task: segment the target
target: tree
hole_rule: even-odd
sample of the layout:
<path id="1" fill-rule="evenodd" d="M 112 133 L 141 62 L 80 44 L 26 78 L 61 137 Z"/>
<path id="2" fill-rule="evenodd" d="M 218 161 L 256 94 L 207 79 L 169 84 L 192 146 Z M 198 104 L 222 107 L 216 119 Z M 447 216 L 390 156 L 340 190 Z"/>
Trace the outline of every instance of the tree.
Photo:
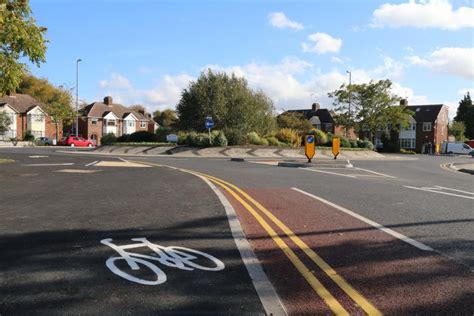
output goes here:
<path id="1" fill-rule="evenodd" d="M 44 78 L 37 78 L 30 74 L 27 73 L 22 76 L 22 80 L 18 88 L 18 93 L 28 94 L 44 104 L 44 109 L 56 125 L 56 139 L 59 135 L 58 130 L 60 124 L 64 124 L 72 121 L 76 112 L 72 109 L 72 100 L 71 91 L 63 86 L 55 86 L 46 79 Z"/>
<path id="2" fill-rule="evenodd" d="M 348 128 L 354 127 L 357 131 L 367 130 L 372 141 L 374 141 L 375 134 L 378 129 L 387 127 L 389 123 L 396 132 L 401 127 L 406 127 L 413 112 L 408 110 L 406 106 L 397 105 L 400 99 L 391 93 L 392 81 L 388 80 L 371 81 L 369 84 L 361 84 L 343 85 L 337 90 L 327 95 L 334 100 L 332 104 L 336 106 L 335 110 L 337 114 L 336 123 L 344 126 Z M 350 112 L 349 109 L 349 99 L 350 101 Z"/>
<path id="3" fill-rule="evenodd" d="M 453 121 L 449 127 L 449 134 L 453 135 L 454 136 L 456 141 L 463 141 L 466 139 L 465 134 L 465 130 L 466 130 L 464 122 L 459 122 Z"/>
<path id="4" fill-rule="evenodd" d="M 173 128 L 176 124 L 178 120 L 178 118 L 175 110 L 169 109 L 165 109 L 164 111 L 160 111 L 158 110 L 153 113 L 153 118 L 161 127 L 168 128 Z"/>
<path id="5" fill-rule="evenodd" d="M 188 88 L 183 91 L 177 109 L 179 120 L 179 127 L 186 130 L 205 131 L 205 118 L 209 116 L 212 117 L 215 123 L 215 127 L 219 129 L 237 131 L 242 134 L 254 131 L 263 136 L 275 128 L 274 108 L 273 103 L 263 92 L 250 89 L 246 80 L 238 77 L 221 72 L 214 73 L 210 69 L 205 73 L 201 73 L 200 77 L 195 82 L 191 82 Z"/>
<path id="6" fill-rule="evenodd" d="M 284 112 L 277 117 L 277 123 L 280 128 L 288 128 L 297 130 L 301 132 L 301 133 L 305 133 L 309 132 L 312 128 L 313 127 L 311 123 L 300 113 L 290 112 Z"/>
<path id="7" fill-rule="evenodd" d="M 8 131 L 9 130 L 9 126 L 11 123 L 11 119 L 9 115 L 5 112 L 0 112 L 0 135 L 2 135 Z"/>
<path id="8" fill-rule="evenodd" d="M 463 122 L 465 126 L 465 135 L 470 139 L 474 139 L 474 106 L 471 98 L 469 92 L 468 92 L 459 103 L 456 116 L 455 115 L 454 121 L 459 122 Z"/>
<path id="9" fill-rule="evenodd" d="M 26 65 L 18 61 L 25 57 L 32 63 L 39 67 L 40 63 L 45 62 L 46 42 L 44 38 L 47 29 L 36 25 L 35 20 L 29 15 L 32 13 L 27 0 L 2 0 L 0 3 L 0 95 L 16 91 L 21 81 L 22 76 L 26 69 Z"/>

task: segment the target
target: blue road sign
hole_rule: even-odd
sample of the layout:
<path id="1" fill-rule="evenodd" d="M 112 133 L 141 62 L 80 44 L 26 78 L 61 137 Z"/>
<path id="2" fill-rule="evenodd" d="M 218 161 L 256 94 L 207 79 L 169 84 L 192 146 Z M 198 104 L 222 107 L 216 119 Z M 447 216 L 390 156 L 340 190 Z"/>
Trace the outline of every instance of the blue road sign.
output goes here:
<path id="1" fill-rule="evenodd" d="M 308 136 L 306 140 L 307 140 L 308 143 L 313 143 L 314 141 L 314 136 L 310 135 L 311 136 Z"/>
<path id="2" fill-rule="evenodd" d="M 211 117 L 207 117 L 205 123 L 206 128 L 209 129 L 213 128 L 214 126 L 214 122 Z"/>

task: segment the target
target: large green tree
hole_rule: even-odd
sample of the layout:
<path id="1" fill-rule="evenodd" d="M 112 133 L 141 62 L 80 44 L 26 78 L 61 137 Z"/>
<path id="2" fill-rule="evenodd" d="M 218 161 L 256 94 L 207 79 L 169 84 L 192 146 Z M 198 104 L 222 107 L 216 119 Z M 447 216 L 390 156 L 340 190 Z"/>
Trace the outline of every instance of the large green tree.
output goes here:
<path id="1" fill-rule="evenodd" d="M 32 63 L 38 66 L 45 61 L 46 44 L 47 42 L 44 36 L 46 32 L 46 28 L 37 26 L 35 21 L 31 16 L 32 13 L 27 0 L 0 0 L 0 95 L 15 91 L 20 84 L 23 74 L 26 70 L 26 65 L 18 60 L 22 58 L 26 58 Z"/>
<path id="2" fill-rule="evenodd" d="M 3 112 L 0 112 L 0 136 L 7 132 L 9 130 L 9 126 L 11 123 L 11 119 L 9 115 L 5 112 L 1 111 Z"/>
<path id="3" fill-rule="evenodd" d="M 377 129 L 384 128 L 390 124 L 396 132 L 401 127 L 408 126 L 410 117 L 414 113 L 405 106 L 399 105 L 399 97 L 391 93 L 392 81 L 388 80 L 371 81 L 369 84 L 359 84 L 343 85 L 337 90 L 328 94 L 329 97 L 333 99 L 336 115 L 336 123 L 349 128 L 353 127 L 358 131 L 365 130 L 369 132 L 371 140 L 374 140 Z"/>
<path id="4" fill-rule="evenodd" d="M 177 109 L 179 120 L 179 127 L 188 130 L 205 131 L 205 118 L 209 116 L 213 118 L 217 129 L 238 131 L 242 133 L 246 133 L 254 131 L 261 135 L 265 135 L 275 128 L 274 107 L 272 102 L 262 91 L 255 91 L 249 88 L 247 81 L 243 78 L 221 72 L 215 73 L 209 69 L 207 72 L 203 72 L 197 80 L 190 83 L 189 87 L 183 91 Z"/>
<path id="5" fill-rule="evenodd" d="M 312 128 L 313 127 L 310 121 L 304 117 L 301 113 L 289 112 L 284 112 L 277 117 L 277 121 L 278 127 L 283 128 L 288 128 L 297 130 L 301 132 L 301 133 L 305 133 L 309 132 Z"/>
<path id="6" fill-rule="evenodd" d="M 72 122 L 74 118 L 75 112 L 72 106 L 72 101 L 71 90 L 63 86 L 55 86 L 46 79 L 42 78 L 38 78 L 30 74 L 23 74 L 21 83 L 17 89 L 18 93 L 28 94 L 44 104 L 44 109 L 52 118 L 56 125 L 56 134 L 58 138 L 58 129 L 60 125 Z"/>
<path id="7" fill-rule="evenodd" d="M 463 122 L 465 126 L 465 136 L 470 139 L 474 139 L 474 105 L 470 96 L 470 92 L 468 92 L 459 103 L 456 115 L 453 121 L 459 122 Z"/>
<path id="8" fill-rule="evenodd" d="M 154 121 L 158 123 L 161 127 L 166 128 L 173 128 L 177 124 L 178 120 L 177 114 L 175 110 L 170 109 L 166 109 L 162 111 L 156 110 L 158 111 L 153 112 L 153 117 Z"/>
<path id="9" fill-rule="evenodd" d="M 456 141 L 464 141 L 466 137 L 465 136 L 465 126 L 464 122 L 457 122 L 455 121 L 451 123 L 449 127 L 449 134 L 453 135 L 454 136 Z"/>

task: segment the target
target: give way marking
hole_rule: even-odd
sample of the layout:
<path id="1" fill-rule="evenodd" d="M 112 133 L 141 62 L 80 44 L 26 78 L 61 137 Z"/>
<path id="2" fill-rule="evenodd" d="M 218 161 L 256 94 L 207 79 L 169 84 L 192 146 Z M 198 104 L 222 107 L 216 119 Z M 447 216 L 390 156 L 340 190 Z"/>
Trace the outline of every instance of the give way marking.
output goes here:
<path id="1" fill-rule="evenodd" d="M 463 198 L 474 200 L 474 193 L 457 189 L 454 189 L 440 186 L 428 187 L 419 187 L 407 186 L 405 185 L 404 187 L 415 190 L 419 190 L 427 192 L 453 196 Z M 457 192 L 455 193 L 452 192 Z"/>

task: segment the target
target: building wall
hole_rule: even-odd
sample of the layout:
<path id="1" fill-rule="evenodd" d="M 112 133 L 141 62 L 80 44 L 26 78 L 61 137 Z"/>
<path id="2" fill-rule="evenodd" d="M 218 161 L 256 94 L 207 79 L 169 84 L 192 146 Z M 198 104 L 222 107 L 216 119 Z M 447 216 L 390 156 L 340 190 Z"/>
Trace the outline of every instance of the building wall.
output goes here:
<path id="1" fill-rule="evenodd" d="M 46 125 L 45 122 L 46 115 L 38 108 L 40 107 L 35 107 L 27 113 L 27 130 L 31 132 L 35 138 L 45 136 Z"/>
<path id="2" fill-rule="evenodd" d="M 49 115 L 45 119 L 45 134 L 44 136 L 54 139 L 58 139 L 59 140 L 62 136 L 63 135 L 62 128 L 62 123 L 59 123 L 57 127 L 56 128 L 56 124 Z"/>
<path id="3" fill-rule="evenodd" d="M 434 134 L 435 138 L 433 143 L 436 144 L 440 144 L 447 141 L 448 139 L 448 131 L 449 115 L 449 111 L 448 107 L 443 106 L 434 124 L 434 130 L 435 128 Z"/>

